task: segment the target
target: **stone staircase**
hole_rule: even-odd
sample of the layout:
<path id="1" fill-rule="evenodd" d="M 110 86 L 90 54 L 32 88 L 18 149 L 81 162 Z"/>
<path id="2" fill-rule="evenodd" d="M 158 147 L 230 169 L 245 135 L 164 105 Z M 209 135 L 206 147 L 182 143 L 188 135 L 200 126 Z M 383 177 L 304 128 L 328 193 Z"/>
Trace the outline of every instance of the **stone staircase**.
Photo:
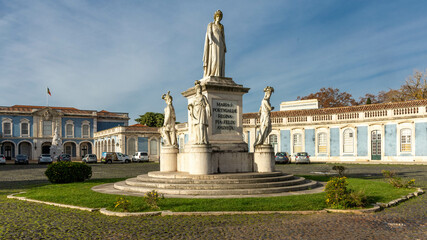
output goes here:
<path id="1" fill-rule="evenodd" d="M 223 197 L 264 195 L 288 192 L 293 192 L 314 189 L 322 186 L 315 181 L 308 180 L 304 178 L 278 172 L 266 173 L 237 173 L 223 174 L 201 175 L 190 175 L 186 173 L 174 172 L 151 172 L 144 175 L 140 175 L 135 178 L 131 178 L 124 181 L 115 183 L 114 188 L 121 191 L 143 193 L 155 190 L 162 194 L 169 195 L 183 195 L 190 196 Z"/>

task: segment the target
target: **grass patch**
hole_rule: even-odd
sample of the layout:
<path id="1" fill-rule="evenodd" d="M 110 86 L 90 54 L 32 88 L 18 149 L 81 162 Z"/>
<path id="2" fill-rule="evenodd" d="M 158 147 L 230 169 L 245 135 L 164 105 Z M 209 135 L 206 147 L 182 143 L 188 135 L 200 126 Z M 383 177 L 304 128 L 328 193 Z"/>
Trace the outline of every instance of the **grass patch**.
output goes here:
<path id="1" fill-rule="evenodd" d="M 167 198 L 161 200 L 159 204 L 160 210 L 168 210 L 177 212 L 206 211 L 287 211 L 320 210 L 326 208 L 325 199 L 326 194 L 324 192 L 315 194 L 299 195 L 276 197 L 249 198 L 223 199 L 189 199 L 183 198 L 179 199 Z M 114 210 L 114 202 L 117 201 L 118 195 L 102 194 L 91 190 L 92 187 L 100 184 L 116 182 L 124 179 L 103 179 L 101 180 L 91 180 L 84 182 L 64 184 L 50 184 L 30 189 L 24 194 L 19 195 L 28 198 L 52 202 L 95 208 L 106 208 L 110 210 Z M 349 187 L 356 190 L 363 190 L 368 197 L 369 203 L 382 202 L 387 202 L 400 197 L 414 191 L 413 189 L 395 189 L 389 184 L 381 180 L 369 180 L 354 178 L 348 178 Z M 129 212 L 144 211 L 151 211 L 142 197 L 124 196 L 130 201 Z M 329 176 L 316 176 L 308 175 L 304 177 L 318 181 L 327 181 Z"/>

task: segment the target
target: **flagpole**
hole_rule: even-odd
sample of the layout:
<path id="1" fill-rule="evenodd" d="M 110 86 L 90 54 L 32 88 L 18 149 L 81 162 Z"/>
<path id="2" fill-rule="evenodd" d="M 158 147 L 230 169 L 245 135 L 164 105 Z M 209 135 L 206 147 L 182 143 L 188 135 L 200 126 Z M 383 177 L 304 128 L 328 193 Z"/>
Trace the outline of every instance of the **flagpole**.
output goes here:
<path id="1" fill-rule="evenodd" d="M 48 93 L 46 93 L 47 99 L 47 107 L 49 107 L 49 97 Z M 47 91 L 49 89 L 47 86 Z"/>

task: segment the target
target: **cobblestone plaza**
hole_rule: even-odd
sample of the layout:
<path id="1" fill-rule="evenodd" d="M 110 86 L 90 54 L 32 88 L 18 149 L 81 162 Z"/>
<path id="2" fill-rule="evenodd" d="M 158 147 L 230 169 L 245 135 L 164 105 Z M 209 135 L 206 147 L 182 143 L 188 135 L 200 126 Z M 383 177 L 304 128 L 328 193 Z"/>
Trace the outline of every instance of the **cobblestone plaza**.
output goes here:
<path id="1" fill-rule="evenodd" d="M 92 213 L 6 199 L 6 195 L 24 190 L 38 184 L 48 184 L 44 172 L 47 166 L 32 165 L 24 166 L 6 165 L 0 167 L 0 239 L 131 239 L 315 239 L 425 239 L 427 231 L 427 196 L 423 195 L 394 207 L 372 214 L 344 214 L 328 213 L 305 215 L 286 215 L 282 214 L 260 215 L 205 216 L 132 217 L 121 218 L 104 216 L 98 213 Z M 395 165 L 351 164 L 345 165 L 349 170 L 348 177 L 381 178 L 381 170 L 394 170 L 404 177 L 416 178 L 416 185 L 425 189 L 427 185 L 427 165 Z M 94 179 L 131 177 L 143 173 L 158 170 L 160 165 L 154 163 L 147 164 L 98 165 L 92 165 Z M 315 174 L 323 172 L 330 172 L 333 165 L 327 164 L 295 165 L 277 165 L 278 170 L 295 174 Z"/>

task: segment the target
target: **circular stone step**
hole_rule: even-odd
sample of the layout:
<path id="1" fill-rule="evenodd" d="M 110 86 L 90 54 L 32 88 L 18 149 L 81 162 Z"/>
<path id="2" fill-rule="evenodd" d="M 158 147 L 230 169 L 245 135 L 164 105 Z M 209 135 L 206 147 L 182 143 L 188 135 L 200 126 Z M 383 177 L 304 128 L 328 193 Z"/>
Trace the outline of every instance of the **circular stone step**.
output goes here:
<path id="1" fill-rule="evenodd" d="M 236 179 L 228 178 L 219 178 L 205 179 L 183 178 L 165 178 L 151 177 L 147 174 L 137 176 L 138 180 L 143 182 L 164 183 L 174 183 L 178 184 L 180 183 L 184 184 L 188 183 L 199 184 L 220 183 L 224 184 L 243 183 L 251 183 L 274 182 L 291 180 L 295 178 L 293 175 L 283 175 L 270 177 L 242 178 L 234 178 Z"/>
<path id="2" fill-rule="evenodd" d="M 168 196 L 195 196 L 199 197 L 204 196 L 217 198 L 222 196 L 227 197 L 232 196 L 241 197 L 246 195 L 262 197 L 264 195 L 288 192 L 292 192 L 303 191 L 317 188 L 322 186 L 315 181 L 308 180 L 304 178 L 278 172 L 266 173 L 233 173 L 202 175 L 191 175 L 187 173 L 175 172 L 150 172 L 150 173 L 125 180 L 114 184 L 114 189 L 132 193 L 145 193 L 154 190 L 161 194 Z"/>
<path id="3" fill-rule="evenodd" d="M 208 189 L 210 190 L 202 189 L 161 189 L 149 188 L 134 186 L 127 185 L 125 181 L 114 183 L 114 188 L 125 191 L 145 193 L 154 190 L 161 194 L 174 195 L 193 195 L 214 196 L 239 195 L 249 195 L 268 194 L 285 192 L 298 191 L 315 188 L 318 182 L 312 181 L 299 185 L 288 186 L 280 187 L 264 188 L 242 189 Z"/>
<path id="4" fill-rule="evenodd" d="M 134 186 L 139 186 L 147 188 L 172 189 L 240 189 L 263 188 L 276 187 L 296 185 L 304 183 L 306 180 L 303 178 L 296 177 L 290 180 L 282 181 L 275 181 L 252 183 L 231 182 L 227 182 L 221 181 L 222 182 L 213 181 L 205 182 L 201 183 L 187 182 L 182 183 L 181 181 L 177 183 L 171 182 L 163 183 L 165 182 L 146 182 L 142 181 L 138 178 L 132 178 L 125 181 L 127 185 Z"/>

